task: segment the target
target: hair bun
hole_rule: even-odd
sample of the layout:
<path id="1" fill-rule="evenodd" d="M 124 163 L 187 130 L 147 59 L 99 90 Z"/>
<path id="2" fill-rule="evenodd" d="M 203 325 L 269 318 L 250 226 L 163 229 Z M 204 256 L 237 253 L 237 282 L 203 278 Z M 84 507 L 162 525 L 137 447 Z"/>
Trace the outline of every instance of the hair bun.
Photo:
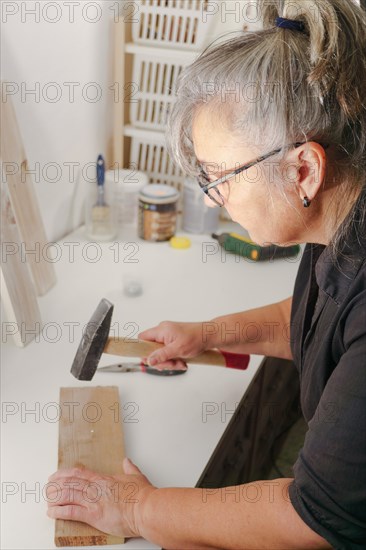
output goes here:
<path id="1" fill-rule="evenodd" d="M 262 16 L 264 28 L 268 29 L 274 26 L 277 18 L 298 21 L 303 23 L 309 35 L 309 53 L 311 64 L 311 70 L 308 75 L 308 81 L 322 102 L 328 94 L 335 94 L 346 116 L 351 119 L 356 119 L 363 107 L 360 90 L 360 72 L 365 74 L 365 66 L 360 66 L 360 59 L 349 53 L 359 50 L 362 44 L 366 43 L 366 17 L 354 0 L 258 0 L 259 11 Z M 355 16 L 356 5 L 360 17 Z M 365 84 L 363 90 L 366 96 Z"/>

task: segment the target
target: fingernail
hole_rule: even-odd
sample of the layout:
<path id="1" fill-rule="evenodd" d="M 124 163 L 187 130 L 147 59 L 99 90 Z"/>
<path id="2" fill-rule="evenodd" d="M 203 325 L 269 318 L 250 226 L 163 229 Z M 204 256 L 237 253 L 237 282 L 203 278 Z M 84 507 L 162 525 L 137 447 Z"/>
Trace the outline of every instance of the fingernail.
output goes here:
<path id="1" fill-rule="evenodd" d="M 157 365 L 157 359 L 154 357 L 150 357 L 148 361 L 148 364 L 151 366 L 155 365 L 156 363 Z"/>

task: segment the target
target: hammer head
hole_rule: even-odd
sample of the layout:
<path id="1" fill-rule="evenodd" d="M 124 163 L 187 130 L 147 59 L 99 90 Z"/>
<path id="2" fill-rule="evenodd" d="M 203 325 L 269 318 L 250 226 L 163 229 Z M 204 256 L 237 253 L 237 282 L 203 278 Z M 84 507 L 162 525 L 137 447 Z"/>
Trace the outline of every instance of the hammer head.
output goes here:
<path id="1" fill-rule="evenodd" d="M 109 333 L 113 311 L 113 304 L 106 299 L 102 299 L 87 325 L 72 365 L 71 372 L 76 379 L 91 381 L 96 370 L 107 341 Z"/>

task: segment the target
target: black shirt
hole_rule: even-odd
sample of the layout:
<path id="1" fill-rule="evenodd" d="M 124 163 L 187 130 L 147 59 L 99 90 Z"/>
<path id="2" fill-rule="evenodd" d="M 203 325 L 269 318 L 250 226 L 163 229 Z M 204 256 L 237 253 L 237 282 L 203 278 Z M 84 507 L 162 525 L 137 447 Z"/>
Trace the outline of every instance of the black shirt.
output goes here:
<path id="1" fill-rule="evenodd" d="M 366 203 L 366 187 L 353 208 L 354 223 L 336 258 L 332 258 L 331 249 L 322 245 L 308 244 L 304 251 L 295 285 L 291 317 L 291 345 L 294 361 L 299 371 L 301 391 L 301 406 L 308 428 L 303 447 L 294 466 L 294 480 L 290 485 L 289 496 L 294 508 L 306 524 L 337 549 L 366 549 L 366 220 L 362 219 L 360 205 Z"/>

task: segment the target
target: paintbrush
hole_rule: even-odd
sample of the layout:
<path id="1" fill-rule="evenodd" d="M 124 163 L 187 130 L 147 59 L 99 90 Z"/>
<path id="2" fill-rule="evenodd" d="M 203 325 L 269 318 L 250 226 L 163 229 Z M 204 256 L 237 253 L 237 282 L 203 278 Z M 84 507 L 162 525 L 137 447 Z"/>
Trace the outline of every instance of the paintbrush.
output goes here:
<path id="1" fill-rule="evenodd" d="M 111 210 L 105 199 L 105 162 L 103 156 L 99 154 L 97 161 L 97 201 L 92 210 L 92 220 L 93 234 L 97 237 L 106 238 L 111 232 Z"/>

